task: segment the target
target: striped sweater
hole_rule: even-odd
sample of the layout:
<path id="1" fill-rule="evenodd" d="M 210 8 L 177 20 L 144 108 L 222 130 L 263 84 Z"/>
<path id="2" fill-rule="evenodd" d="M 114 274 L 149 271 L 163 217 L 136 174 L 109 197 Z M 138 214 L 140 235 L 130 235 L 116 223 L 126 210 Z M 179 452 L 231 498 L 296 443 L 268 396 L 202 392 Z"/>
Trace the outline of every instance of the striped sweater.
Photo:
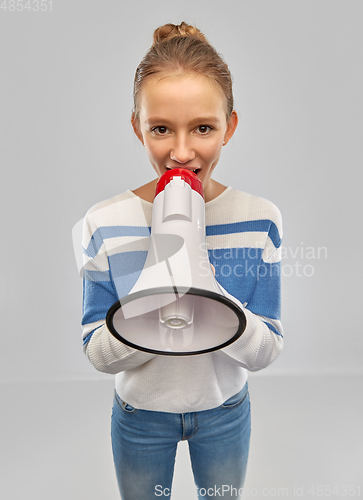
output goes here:
<path id="1" fill-rule="evenodd" d="M 282 329 L 280 321 L 280 277 L 282 228 L 280 212 L 270 201 L 228 187 L 222 194 L 206 204 L 206 240 L 210 261 L 215 267 L 215 277 L 225 290 L 239 300 L 246 316 L 247 326 L 242 336 L 227 347 L 211 353 L 178 357 L 153 354 L 136 350 L 115 339 L 108 330 L 105 321 L 107 312 L 111 305 L 128 294 L 136 282 L 145 262 L 149 243 L 153 204 L 140 198 L 130 191 L 96 204 L 86 214 L 83 227 L 83 348 L 90 361 L 97 370 L 116 375 L 116 390 L 121 398 L 134 407 L 148 410 L 183 413 L 214 408 L 239 391 L 247 380 L 247 372 L 263 369 L 275 360 L 283 347 Z"/>

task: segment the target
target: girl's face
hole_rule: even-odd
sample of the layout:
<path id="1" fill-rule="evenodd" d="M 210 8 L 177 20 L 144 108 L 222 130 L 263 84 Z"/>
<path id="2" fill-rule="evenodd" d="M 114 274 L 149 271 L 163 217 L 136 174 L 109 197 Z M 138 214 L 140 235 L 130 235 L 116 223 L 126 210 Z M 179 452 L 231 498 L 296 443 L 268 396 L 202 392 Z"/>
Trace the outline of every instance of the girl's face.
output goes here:
<path id="1" fill-rule="evenodd" d="M 237 115 L 234 110 L 227 123 L 226 114 L 226 101 L 225 97 L 216 85 L 203 75 L 189 74 L 169 74 L 165 73 L 148 78 L 145 82 L 141 91 L 139 111 L 139 124 L 132 116 L 132 124 L 136 134 L 145 147 L 149 159 L 155 171 L 159 177 L 169 169 L 178 168 L 184 168 L 195 171 L 202 183 L 206 202 L 214 198 L 214 182 L 211 178 L 212 173 L 220 157 L 222 146 L 227 143 L 235 131 L 238 121 Z"/>

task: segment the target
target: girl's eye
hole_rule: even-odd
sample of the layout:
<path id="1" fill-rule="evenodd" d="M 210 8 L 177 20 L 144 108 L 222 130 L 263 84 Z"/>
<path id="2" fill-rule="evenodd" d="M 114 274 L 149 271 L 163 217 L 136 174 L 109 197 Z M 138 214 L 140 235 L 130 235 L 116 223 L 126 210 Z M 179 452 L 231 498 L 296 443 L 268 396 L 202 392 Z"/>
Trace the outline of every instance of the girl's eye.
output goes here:
<path id="1" fill-rule="evenodd" d="M 157 135 L 166 135 L 169 131 L 169 129 L 165 126 L 156 126 L 151 129 L 151 132 L 155 133 Z M 212 129 L 212 127 L 205 125 L 201 125 L 197 127 L 196 132 L 197 130 L 200 135 L 207 135 Z"/>
<path id="2" fill-rule="evenodd" d="M 152 132 L 156 132 L 159 135 L 165 135 L 168 129 L 164 126 L 157 126 L 152 128 Z"/>
<path id="3" fill-rule="evenodd" d="M 208 132 L 212 130 L 212 127 L 205 125 L 201 125 L 196 129 L 200 131 L 199 132 L 203 135 L 207 134 Z"/>

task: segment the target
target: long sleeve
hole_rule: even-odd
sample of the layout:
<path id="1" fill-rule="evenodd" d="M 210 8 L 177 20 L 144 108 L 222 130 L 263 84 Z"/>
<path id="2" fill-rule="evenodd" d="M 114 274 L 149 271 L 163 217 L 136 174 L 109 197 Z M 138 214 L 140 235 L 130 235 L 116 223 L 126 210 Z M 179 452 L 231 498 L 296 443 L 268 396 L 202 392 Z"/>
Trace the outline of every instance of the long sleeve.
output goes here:
<path id="1" fill-rule="evenodd" d="M 149 230 L 143 209 L 141 212 L 137 197 L 129 198 L 120 196 L 96 205 L 88 211 L 84 219 L 82 245 L 83 249 L 84 263 L 82 276 L 83 280 L 83 310 L 82 325 L 83 349 L 89 360 L 98 371 L 114 374 L 137 367 L 153 358 L 155 355 L 138 351 L 129 347 L 113 337 L 106 325 L 106 316 L 109 309 L 113 304 L 128 293 L 143 265 L 149 237 Z M 132 224 L 124 225 L 122 218 L 127 215 Z M 113 273 L 110 264 L 114 267 Z"/>
<path id="2" fill-rule="evenodd" d="M 281 238 L 279 238 L 279 247 L 274 250 L 272 255 L 265 260 L 263 256 L 267 254 L 266 247 L 261 258 L 262 262 L 258 266 L 256 287 L 250 301 L 243 309 L 246 317 L 247 323 L 245 331 L 239 339 L 220 351 L 220 355 L 225 356 L 231 361 L 251 371 L 257 371 L 263 369 L 276 360 L 283 348 L 283 331 L 280 319 L 280 298 Z M 271 241 L 268 236 L 269 244 Z"/>
<path id="3" fill-rule="evenodd" d="M 106 324 L 96 329 L 86 348 L 86 353 L 92 365 L 99 371 L 111 374 L 115 374 L 135 368 L 155 357 L 155 355 L 133 349 L 114 338 L 108 329 Z"/>
<path id="4" fill-rule="evenodd" d="M 269 366 L 279 355 L 283 347 L 283 331 L 280 319 L 281 309 L 281 256 L 282 226 L 281 215 L 276 206 L 266 200 L 245 194 L 243 208 L 239 202 L 242 194 L 237 192 L 238 196 L 234 201 L 234 211 L 235 223 L 212 225 L 208 231 L 210 243 L 215 247 L 210 250 L 210 260 L 216 267 L 216 278 L 232 297 L 238 300 L 245 313 L 247 322 L 246 328 L 241 337 L 228 346 L 220 350 L 218 354 L 227 360 L 251 371 L 257 371 Z"/>

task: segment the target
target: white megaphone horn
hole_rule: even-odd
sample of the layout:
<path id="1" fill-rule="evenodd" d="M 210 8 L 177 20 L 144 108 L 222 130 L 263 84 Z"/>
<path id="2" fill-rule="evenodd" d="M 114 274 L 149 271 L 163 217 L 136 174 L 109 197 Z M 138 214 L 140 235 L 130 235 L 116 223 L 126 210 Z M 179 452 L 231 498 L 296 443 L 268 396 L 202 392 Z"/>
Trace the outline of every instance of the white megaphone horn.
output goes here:
<path id="1" fill-rule="evenodd" d="M 175 168 L 163 174 L 158 181 L 153 206 L 151 236 L 147 259 L 139 277 L 129 294 L 117 302 L 109 309 L 106 319 L 107 326 L 114 337 L 129 346 L 142 351 L 158 354 L 182 356 L 211 352 L 229 345 L 242 335 L 246 326 L 245 314 L 237 302 L 219 285 L 214 276 L 210 264 L 207 249 L 205 227 L 205 207 L 202 183 L 194 172 L 184 169 Z"/>

